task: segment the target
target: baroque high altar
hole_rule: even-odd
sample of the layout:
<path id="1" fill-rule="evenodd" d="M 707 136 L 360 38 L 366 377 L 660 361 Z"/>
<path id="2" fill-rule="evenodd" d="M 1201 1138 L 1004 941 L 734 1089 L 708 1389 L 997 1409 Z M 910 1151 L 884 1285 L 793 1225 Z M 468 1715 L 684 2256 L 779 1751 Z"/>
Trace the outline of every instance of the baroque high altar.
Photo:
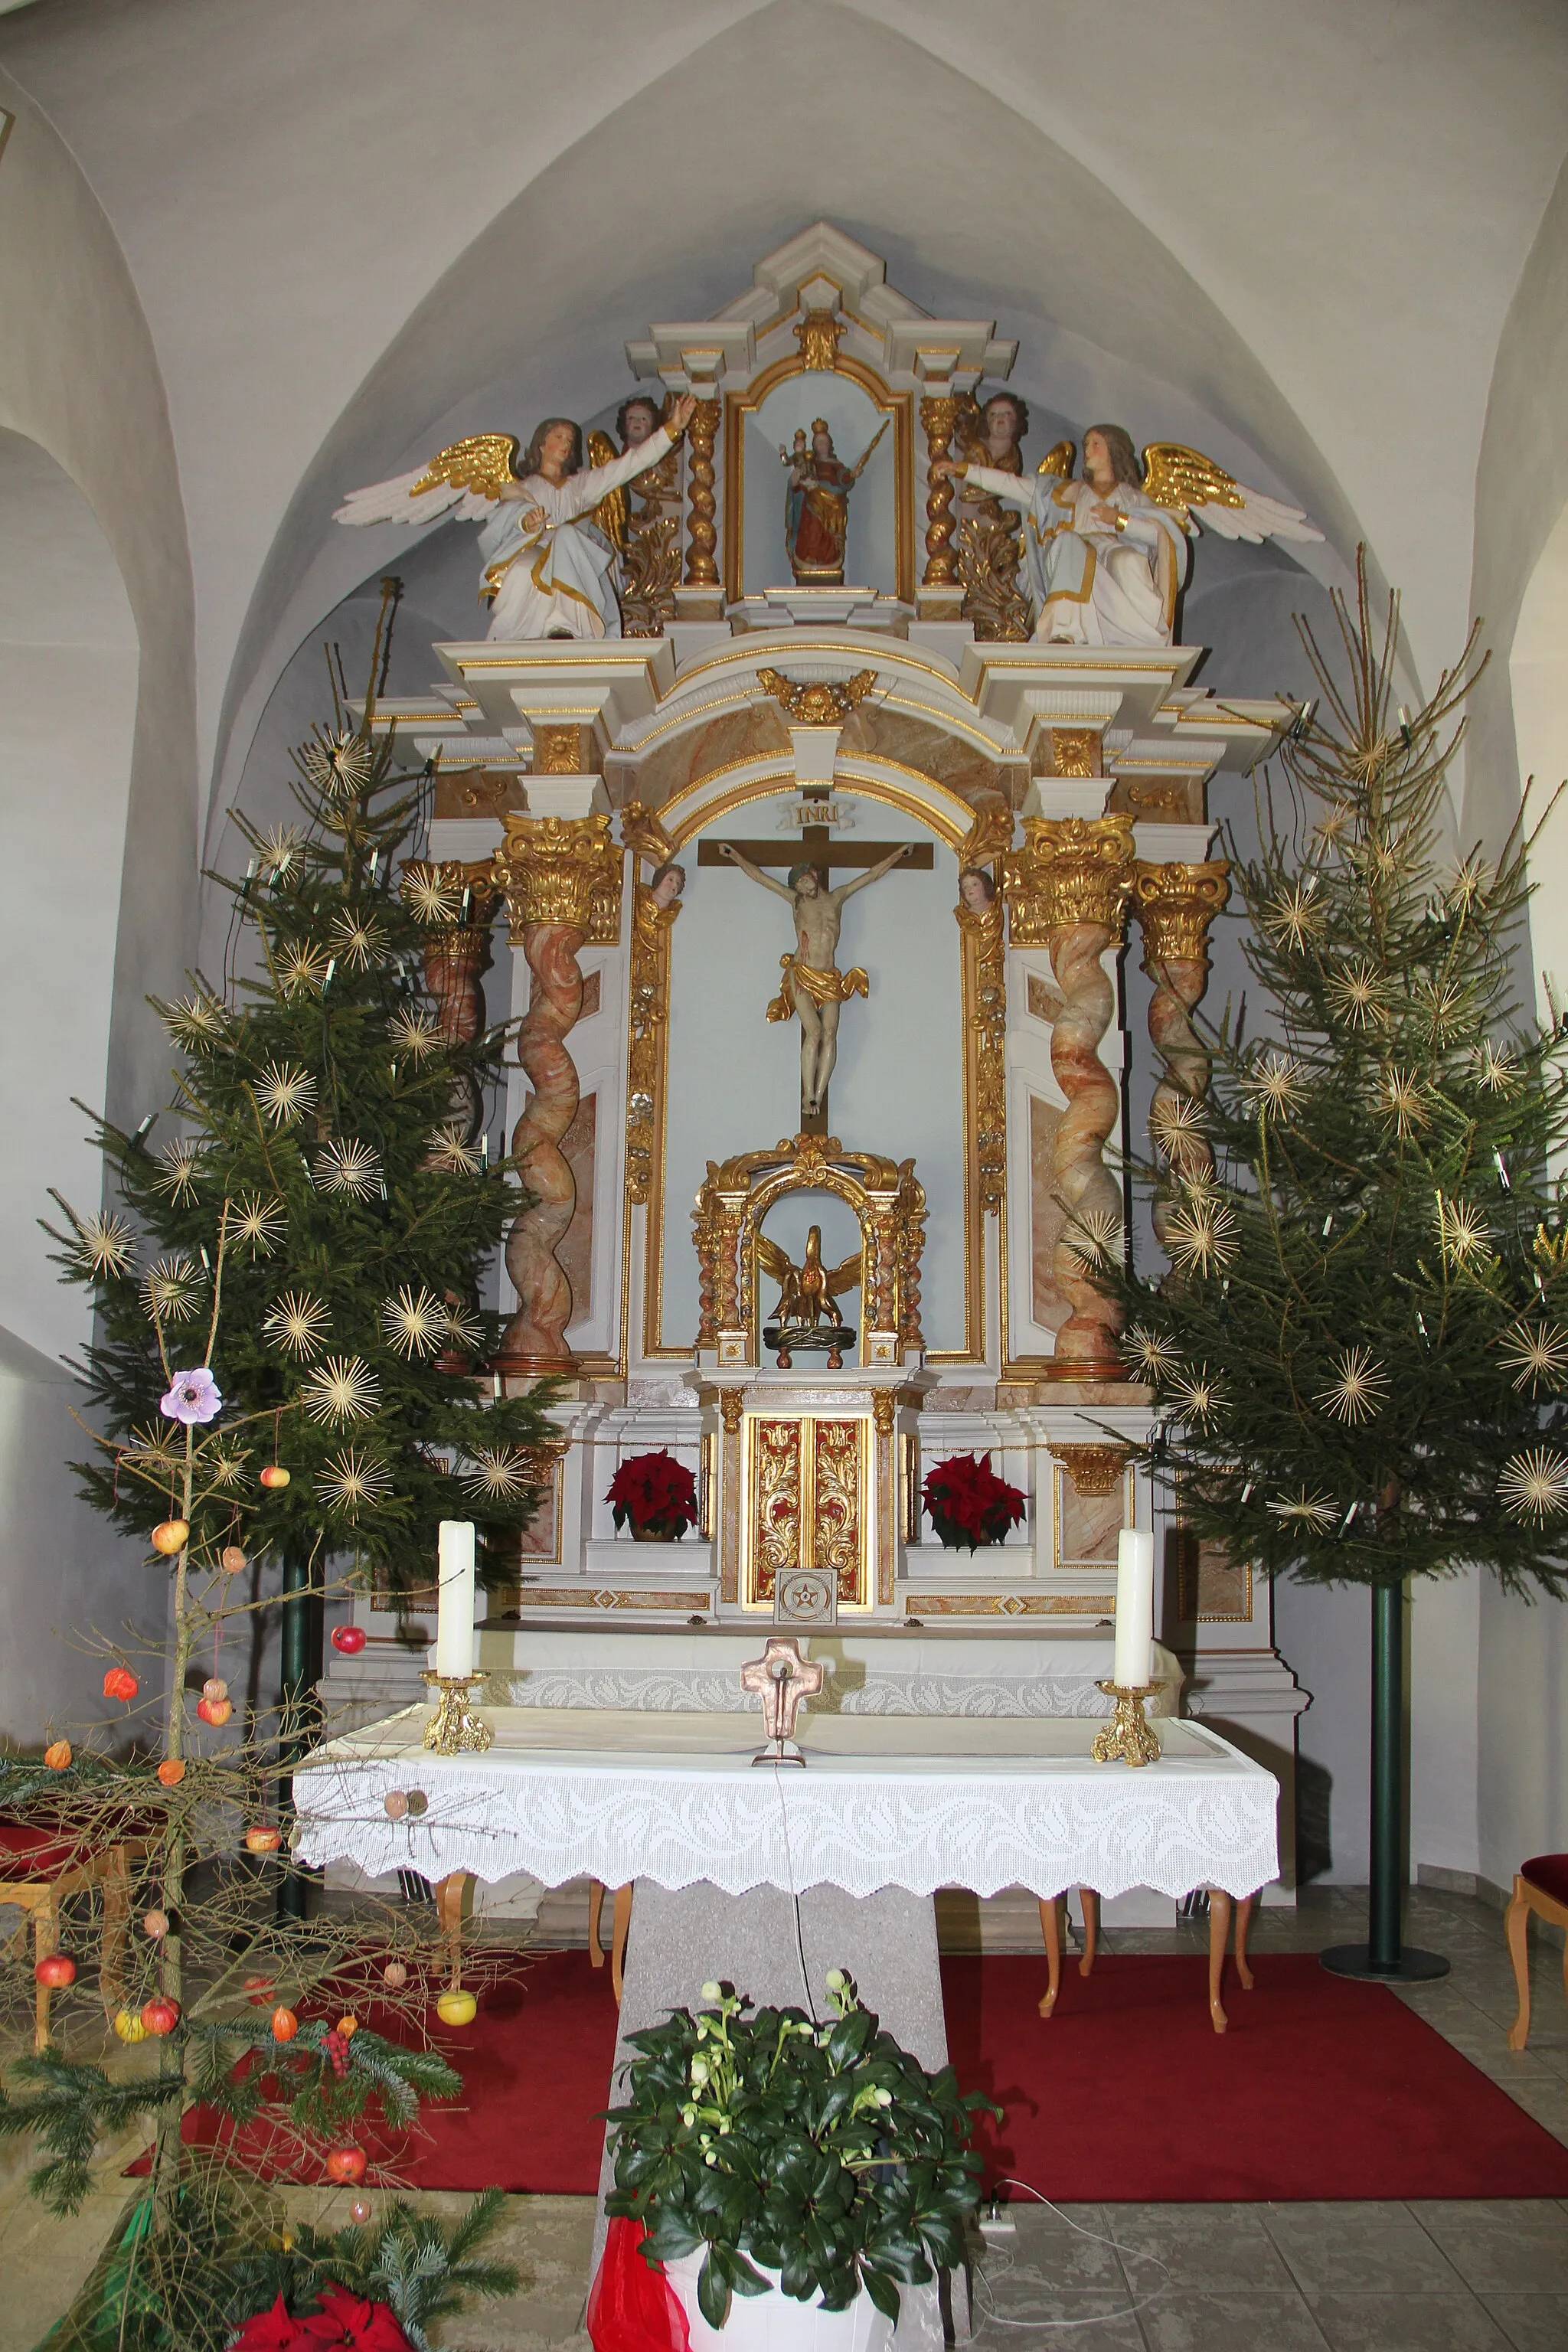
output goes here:
<path id="1" fill-rule="evenodd" d="M 531 1200 L 506 1243 L 504 1380 L 561 1379 L 542 1507 L 480 1642 L 493 1695 L 521 1703 L 734 1705 L 734 1668 L 772 1622 L 793 1622 L 834 1665 L 826 1704 L 898 1713 L 1097 1711 L 1122 1526 L 1160 1522 L 1166 1569 L 1162 1626 L 1198 1710 L 1288 1774 L 1302 1695 L 1273 1649 L 1265 1580 L 1187 1540 L 1133 1464 L 1150 1416 L 1084 1256 L 1121 1243 L 1124 1106 L 1141 1071 L 1158 1105 L 1206 1082 L 1192 1015 L 1208 980 L 1208 929 L 1229 894 L 1210 793 L 1269 754 L 1295 713 L 1278 698 L 1218 699 L 1189 682 L 1203 649 L 1173 643 L 1189 552 L 1198 535 L 1317 537 L 1300 513 L 1246 489 L 1195 452 L 1092 427 L 1033 465 L 995 322 L 931 318 L 889 287 L 879 258 L 824 223 L 772 254 L 716 318 L 654 326 L 631 344 L 615 436 L 546 419 L 525 453 L 510 436 L 477 435 L 407 477 L 349 495 L 343 522 L 474 520 L 489 635 L 437 647 L 444 677 L 374 714 L 434 765 L 428 860 L 464 900 L 428 971 L 448 1024 L 521 1018 L 507 1123 Z M 981 1454 L 1028 1498 L 1026 1521 L 994 1549 L 944 1550 L 920 1504 L 923 1473 L 952 1454 Z M 616 1532 L 605 1492 L 619 1463 L 662 1448 L 693 1472 L 701 1519 L 678 1544 Z M 1120 1025 L 1119 970 L 1131 953 L 1150 979 L 1145 1038 Z M 364 1671 L 396 1687 L 393 1620 L 367 1604 Z"/>

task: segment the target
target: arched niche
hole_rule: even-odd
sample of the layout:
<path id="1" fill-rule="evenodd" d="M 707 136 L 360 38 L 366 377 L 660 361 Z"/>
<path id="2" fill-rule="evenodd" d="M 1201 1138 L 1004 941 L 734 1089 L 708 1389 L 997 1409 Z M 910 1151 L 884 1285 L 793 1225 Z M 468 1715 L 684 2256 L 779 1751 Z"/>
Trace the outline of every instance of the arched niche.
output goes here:
<path id="1" fill-rule="evenodd" d="M 1540 800 L 1531 799 L 1538 820 L 1552 791 L 1568 773 L 1568 508 L 1565 504 L 1540 553 L 1524 593 L 1509 658 L 1509 675 L 1520 777 L 1534 777 Z M 1550 974 L 1560 1004 L 1568 995 L 1568 794 L 1545 824 L 1531 862 L 1535 887 L 1530 908 L 1531 948 L 1540 1012 L 1550 1015 L 1543 974 Z"/>
<path id="2" fill-rule="evenodd" d="M 0 1167 L 0 1225 L 12 1238 L 0 1276 L 0 1323 L 49 1358 L 77 1345 L 87 1328 L 83 1295 L 60 1284 L 36 1223 L 53 1184 L 86 1212 L 99 1206 L 102 1171 L 72 1096 L 98 1108 L 104 1105 L 139 675 L 139 640 L 126 589 L 108 541 L 81 489 L 35 440 L 0 429 L 0 814 L 6 855 L 0 864 L 0 997 L 12 1015 L 6 1052 L 0 1059 L 0 1124 L 7 1141 Z"/>

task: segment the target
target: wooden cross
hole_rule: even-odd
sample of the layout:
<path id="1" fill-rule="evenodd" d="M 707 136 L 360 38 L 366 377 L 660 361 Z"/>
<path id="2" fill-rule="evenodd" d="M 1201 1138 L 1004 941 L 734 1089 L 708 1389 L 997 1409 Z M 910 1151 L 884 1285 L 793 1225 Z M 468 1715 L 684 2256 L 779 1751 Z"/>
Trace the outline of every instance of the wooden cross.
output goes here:
<path id="1" fill-rule="evenodd" d="M 760 1696 L 765 1733 L 773 1747 L 754 1761 L 791 1761 L 785 1744 L 793 1742 L 796 1716 L 802 1699 L 818 1695 L 823 1686 L 826 1669 L 822 1662 L 803 1660 L 796 1638 L 775 1633 L 768 1637 L 763 1655 L 743 1664 L 740 1676 L 743 1690 Z"/>
<path id="2" fill-rule="evenodd" d="M 732 849 L 759 867 L 816 866 L 824 876 L 832 888 L 834 869 L 844 872 L 870 867 L 900 847 L 907 849 L 904 869 L 931 871 L 934 865 L 933 845 L 868 841 L 837 841 L 827 824 L 805 824 L 795 835 L 781 835 L 767 840 L 702 838 L 698 843 L 698 866 L 725 866 L 724 848 Z M 819 1110 L 814 1114 L 801 1113 L 802 1131 L 826 1135 L 829 1131 L 826 1090 Z M 826 788 L 802 793 L 805 803 L 826 803 Z"/>

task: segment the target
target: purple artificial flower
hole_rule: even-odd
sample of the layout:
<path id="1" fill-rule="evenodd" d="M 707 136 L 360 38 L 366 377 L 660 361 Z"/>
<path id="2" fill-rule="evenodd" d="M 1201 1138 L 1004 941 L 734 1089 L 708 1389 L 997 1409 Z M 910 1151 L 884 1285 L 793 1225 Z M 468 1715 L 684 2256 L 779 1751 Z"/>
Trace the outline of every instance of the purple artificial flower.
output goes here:
<path id="1" fill-rule="evenodd" d="M 162 1398 L 160 1409 L 164 1415 L 188 1425 L 209 1423 L 222 1409 L 223 1399 L 209 1368 L 205 1366 L 173 1373 L 171 1390 Z"/>

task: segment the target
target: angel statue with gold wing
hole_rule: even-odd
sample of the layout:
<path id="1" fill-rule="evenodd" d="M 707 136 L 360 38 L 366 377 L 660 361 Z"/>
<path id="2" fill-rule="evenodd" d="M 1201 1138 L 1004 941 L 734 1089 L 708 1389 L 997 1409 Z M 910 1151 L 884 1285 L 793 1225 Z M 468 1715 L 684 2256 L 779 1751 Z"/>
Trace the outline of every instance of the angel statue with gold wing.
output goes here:
<path id="1" fill-rule="evenodd" d="M 677 442 L 697 404 L 689 394 L 675 402 L 668 423 L 605 461 L 583 467 L 583 435 L 574 421 L 554 416 L 542 421 L 521 459 L 515 436 L 477 435 L 443 450 L 420 470 L 350 493 L 334 519 L 353 526 L 392 520 L 419 526 L 444 518 L 483 522 L 479 549 L 486 566 L 480 595 L 493 605 L 488 637 L 500 640 L 618 637 L 623 632 L 616 592 L 617 542 L 625 533 L 623 486 L 658 462 Z M 597 456 L 606 437 L 595 435 L 591 455 Z"/>
<path id="2" fill-rule="evenodd" d="M 937 461 L 932 473 L 960 476 L 970 485 L 1025 509 L 1030 574 L 1037 608 L 1037 639 L 1065 645 L 1153 647 L 1173 643 L 1176 600 L 1186 576 L 1190 540 L 1201 524 L 1229 539 L 1321 541 L 1323 536 L 1299 509 L 1239 484 L 1214 462 L 1180 444 L 1149 444 L 1140 463 L 1131 436 L 1119 425 L 1101 424 L 1084 432 L 1082 478 L 1072 478 L 1072 443 L 1058 441 L 1032 478 L 954 459 Z"/>
<path id="3" fill-rule="evenodd" d="M 776 1349 L 779 1367 L 790 1369 L 792 1351 L 827 1349 L 827 1368 L 841 1369 L 843 1349 L 856 1336 L 844 1321 L 838 1296 L 859 1287 L 862 1277 L 861 1251 L 830 1269 L 822 1264 L 820 1225 L 809 1226 L 804 1263 L 797 1267 L 780 1245 L 760 1233 L 756 1240 L 757 1265 L 780 1286 L 780 1297 L 772 1323 L 763 1330 L 764 1344 Z"/>

